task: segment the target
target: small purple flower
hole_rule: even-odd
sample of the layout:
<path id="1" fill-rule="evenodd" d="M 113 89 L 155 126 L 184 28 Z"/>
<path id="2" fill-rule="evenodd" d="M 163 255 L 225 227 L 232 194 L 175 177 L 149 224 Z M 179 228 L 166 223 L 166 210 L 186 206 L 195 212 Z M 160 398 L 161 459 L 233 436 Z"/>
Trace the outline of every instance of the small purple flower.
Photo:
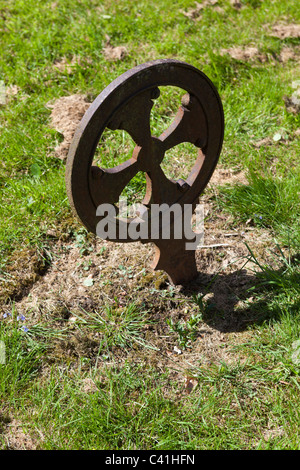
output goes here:
<path id="1" fill-rule="evenodd" d="M 6 317 L 11 316 L 11 313 L 10 312 L 6 312 L 5 314 L 4 312 L 3 318 L 8 318 Z"/>
<path id="2" fill-rule="evenodd" d="M 28 332 L 30 330 L 25 326 L 23 326 L 22 329 L 24 332 Z"/>
<path id="3" fill-rule="evenodd" d="M 23 315 L 19 315 L 21 316 L 17 316 L 17 320 L 20 321 L 18 320 L 24 321 L 25 320 L 25 316 Z"/>

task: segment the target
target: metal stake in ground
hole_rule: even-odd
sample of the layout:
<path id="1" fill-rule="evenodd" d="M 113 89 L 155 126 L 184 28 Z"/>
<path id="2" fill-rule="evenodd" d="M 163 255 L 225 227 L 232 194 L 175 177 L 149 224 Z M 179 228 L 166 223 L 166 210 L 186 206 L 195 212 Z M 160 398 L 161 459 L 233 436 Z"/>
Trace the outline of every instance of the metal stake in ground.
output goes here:
<path id="1" fill-rule="evenodd" d="M 133 219 L 115 217 L 114 222 L 117 229 L 109 240 L 120 242 L 132 242 L 138 240 L 143 243 L 154 242 L 156 251 L 152 265 L 152 269 L 161 269 L 167 272 L 171 281 L 175 284 L 184 284 L 197 276 L 195 249 L 187 249 L 187 243 L 191 242 L 184 230 L 178 231 L 178 224 L 186 223 L 187 207 L 189 218 L 195 209 L 200 195 L 210 180 L 221 152 L 224 130 L 224 121 L 222 104 L 217 91 L 209 79 L 198 69 L 183 62 L 166 59 L 142 64 L 124 73 L 100 93 L 84 116 L 76 132 L 69 150 L 66 168 L 66 180 L 67 192 L 71 206 L 81 221 L 88 230 L 96 234 L 98 225 L 105 216 L 98 208 L 111 206 L 116 208 L 121 194 L 130 181 L 140 171 L 145 172 L 147 185 L 140 216 Z M 102 168 L 93 164 L 95 152 L 105 128 L 113 130 L 124 130 L 131 136 L 136 145 L 133 152 L 125 162 L 112 168 Z M 150 127 L 150 114 L 155 100 L 160 94 L 159 86 L 176 86 L 183 90 L 181 105 L 171 125 L 158 137 L 152 137 Z M 184 142 L 192 143 L 198 150 L 198 156 L 191 171 L 186 180 L 174 180 L 167 178 L 161 167 L 166 152 Z M 175 217 L 169 219 L 170 229 L 166 238 L 160 220 L 165 220 L 164 215 L 175 205 L 181 207 L 182 217 L 179 223 Z M 152 217 L 153 207 L 160 207 L 162 219 Z M 145 236 L 131 237 L 130 233 L 139 233 Z M 155 229 L 144 232 L 145 225 Z M 128 233 L 120 238 L 119 233 Z"/>

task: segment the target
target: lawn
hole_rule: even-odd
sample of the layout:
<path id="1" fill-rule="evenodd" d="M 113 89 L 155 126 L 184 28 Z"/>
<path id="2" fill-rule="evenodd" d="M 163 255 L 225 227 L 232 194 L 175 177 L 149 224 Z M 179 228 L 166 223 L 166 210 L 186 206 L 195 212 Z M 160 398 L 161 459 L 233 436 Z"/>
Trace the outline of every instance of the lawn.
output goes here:
<path id="1" fill-rule="evenodd" d="M 300 450 L 300 224 L 300 11 L 297 3 L 286 0 L 188 0 L 159 2 L 96 0 L 0 0 L 0 449 L 67 450 Z M 204 247 L 197 251 L 198 278 L 187 286 L 173 286 L 164 272 L 149 270 L 152 245 L 111 243 L 89 234 L 72 212 L 66 192 L 65 177 L 66 156 L 75 129 L 90 104 L 111 81 L 138 64 L 166 58 L 187 62 L 206 74 L 218 90 L 224 107 L 225 133 L 221 155 L 213 177 L 200 198 L 205 214 Z M 151 114 L 151 132 L 158 136 L 169 124 L 177 110 L 181 89 L 163 86 Z M 106 131 L 96 153 L 106 166 L 123 162 L 133 148 L 131 139 L 125 131 Z M 194 162 L 192 145 L 182 144 L 168 152 L 161 166 L 169 177 L 184 178 Z M 145 188 L 145 175 L 139 172 L 124 193 L 132 201 L 140 200 Z"/>

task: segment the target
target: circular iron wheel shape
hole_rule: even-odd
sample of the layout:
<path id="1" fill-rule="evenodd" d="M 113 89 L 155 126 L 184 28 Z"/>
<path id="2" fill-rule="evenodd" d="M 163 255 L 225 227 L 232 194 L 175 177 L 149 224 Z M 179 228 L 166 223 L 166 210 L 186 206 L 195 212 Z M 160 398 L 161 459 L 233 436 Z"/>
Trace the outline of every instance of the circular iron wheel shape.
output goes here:
<path id="1" fill-rule="evenodd" d="M 69 201 L 77 216 L 89 231 L 96 233 L 97 222 L 101 219 L 96 214 L 97 207 L 102 203 L 116 204 L 124 188 L 139 171 L 146 172 L 147 186 L 146 196 L 143 202 L 146 206 L 152 203 L 159 204 L 195 204 L 209 181 L 217 164 L 222 147 L 224 131 L 224 118 L 221 100 L 215 87 L 206 75 L 193 66 L 180 61 L 165 59 L 142 64 L 122 74 L 102 91 L 88 109 L 77 129 L 70 147 L 66 167 L 66 184 Z M 125 162 L 111 169 L 103 169 L 92 165 L 97 146 L 105 128 L 125 130 L 130 134 L 136 145 L 132 156 Z M 166 131 L 160 137 L 152 137 L 150 130 L 150 115 L 154 99 L 159 96 L 159 86 L 174 86 L 186 91 L 175 119 Z M 160 165 L 166 151 L 183 142 L 190 142 L 199 148 L 197 159 L 187 179 L 175 181 L 168 179 L 164 174 Z M 131 239 L 117 239 L 113 241 L 130 242 Z M 128 220 L 124 223 L 133 222 Z"/>

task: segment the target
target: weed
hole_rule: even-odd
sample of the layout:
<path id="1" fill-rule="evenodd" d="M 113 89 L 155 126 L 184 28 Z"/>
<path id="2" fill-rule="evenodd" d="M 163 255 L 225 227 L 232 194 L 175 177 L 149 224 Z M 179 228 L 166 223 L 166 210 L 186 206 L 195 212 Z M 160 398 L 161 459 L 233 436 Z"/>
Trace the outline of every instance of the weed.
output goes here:
<path id="1" fill-rule="evenodd" d="M 178 338 L 178 343 L 180 348 L 185 349 L 191 347 L 191 343 L 197 339 L 198 333 L 198 325 L 202 320 L 202 313 L 192 314 L 188 320 L 184 321 L 180 320 L 176 322 L 173 321 L 173 319 L 167 319 L 166 321 L 171 331 L 177 334 Z"/>

